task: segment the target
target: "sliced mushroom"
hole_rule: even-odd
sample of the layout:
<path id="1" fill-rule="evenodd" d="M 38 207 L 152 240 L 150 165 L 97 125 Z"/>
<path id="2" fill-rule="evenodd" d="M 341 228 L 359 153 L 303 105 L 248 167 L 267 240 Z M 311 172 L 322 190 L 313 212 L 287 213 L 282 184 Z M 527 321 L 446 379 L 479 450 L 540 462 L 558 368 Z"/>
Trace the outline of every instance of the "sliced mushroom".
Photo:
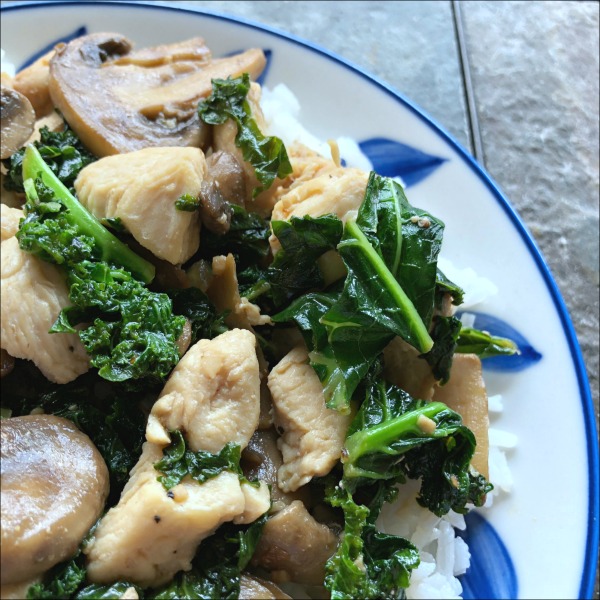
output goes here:
<path id="1" fill-rule="evenodd" d="M 207 156 L 206 159 L 209 175 L 225 200 L 230 203 L 243 206 L 247 195 L 246 182 L 244 174 L 244 170 L 238 161 L 231 153 L 223 151 L 217 151 Z"/>
<path id="2" fill-rule="evenodd" d="M 1 585 L 21 582 L 34 577 L 74 554 L 78 546 L 103 509 L 109 488 L 107 467 L 101 455 L 89 439 L 71 421 L 51 415 L 42 414 L 3 419 L 1 423 L 1 547 Z"/>
<path id="3" fill-rule="evenodd" d="M 0 114 L 1 146 L 0 158 L 4 159 L 9 157 L 15 152 L 22 147 L 24 143 L 28 140 L 33 131 L 36 118 L 34 110 L 29 100 L 22 94 L 13 89 L 2 86 L 0 93 L 1 97 Z"/>
<path id="4" fill-rule="evenodd" d="M 206 180 L 201 183 L 199 198 L 200 202 L 200 208 L 199 213 L 201 221 L 205 228 L 219 235 L 223 235 L 229 230 L 232 214 L 232 209 L 229 203 L 223 197 L 218 188 L 212 180 Z"/>
<path id="5" fill-rule="evenodd" d="M 161 46 L 132 53 L 132 43 L 120 34 L 96 33 L 78 38 L 66 45 L 59 45 L 50 64 L 50 80 L 49 87 L 53 102 L 90 151 L 99 156 L 111 155 L 153 146 L 204 146 L 208 129 L 199 119 L 197 112 L 198 100 L 210 94 L 212 88 L 211 79 L 239 75 L 246 71 L 254 78 L 261 73 L 265 65 L 265 57 L 261 50 L 253 49 L 228 58 L 211 60 L 203 41 L 199 38 L 171 46 Z"/>
<path id="6" fill-rule="evenodd" d="M 269 519 L 265 525 L 254 555 L 251 564 L 262 567 L 271 572 L 271 579 L 276 582 L 288 580 L 309 585 L 322 585 L 325 574 L 325 563 L 333 554 L 337 548 L 338 538 L 327 526 L 319 523 L 311 516 L 300 501 L 295 501 Z"/>

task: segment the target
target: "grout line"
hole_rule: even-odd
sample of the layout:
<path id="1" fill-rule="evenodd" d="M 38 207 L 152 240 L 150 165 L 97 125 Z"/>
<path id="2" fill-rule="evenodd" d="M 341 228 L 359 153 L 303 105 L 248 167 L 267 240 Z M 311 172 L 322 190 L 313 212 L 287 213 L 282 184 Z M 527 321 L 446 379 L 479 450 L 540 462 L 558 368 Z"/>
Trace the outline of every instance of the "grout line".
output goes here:
<path id="1" fill-rule="evenodd" d="M 475 101 L 475 96 L 472 82 L 465 34 L 461 9 L 461 0 L 452 0 L 451 3 L 456 37 L 458 45 L 460 64 L 463 76 L 467 115 L 471 140 L 473 147 L 474 158 L 482 165 L 484 165 L 484 155 L 483 146 Z"/>

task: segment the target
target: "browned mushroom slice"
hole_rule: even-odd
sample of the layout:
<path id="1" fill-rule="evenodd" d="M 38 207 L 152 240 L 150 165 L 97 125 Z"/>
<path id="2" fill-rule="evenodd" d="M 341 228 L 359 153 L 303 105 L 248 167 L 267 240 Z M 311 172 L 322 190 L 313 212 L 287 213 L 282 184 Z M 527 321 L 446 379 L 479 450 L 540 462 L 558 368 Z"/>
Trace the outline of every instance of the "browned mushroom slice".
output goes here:
<path id="1" fill-rule="evenodd" d="M 244 170 L 238 161 L 231 153 L 223 151 L 218 151 L 206 157 L 207 166 L 210 178 L 216 185 L 224 199 L 229 202 L 243 207 L 247 193 Z"/>
<path id="2" fill-rule="evenodd" d="M 121 153 L 153 146 L 203 146 L 208 128 L 198 119 L 197 106 L 199 99 L 211 94 L 211 78 L 235 77 L 247 71 L 253 79 L 261 73 L 265 65 L 265 58 L 262 50 L 254 49 L 228 58 L 212 60 L 201 38 L 169 46 L 161 46 L 132 53 L 132 43 L 120 34 L 98 33 L 78 38 L 66 45 L 58 46 L 50 65 L 50 92 L 54 103 L 90 151 L 99 156 Z"/>
<path id="3" fill-rule="evenodd" d="M 32 106 L 28 99 L 22 94 L 13 89 L 2 86 L 0 93 L 0 115 L 1 145 L 0 158 L 3 159 L 10 157 L 14 152 L 21 148 L 33 132 L 36 117 Z"/>
<path id="4" fill-rule="evenodd" d="M 201 185 L 199 197 L 200 205 L 199 214 L 201 221 L 205 228 L 219 235 L 227 233 L 230 227 L 232 212 L 231 206 L 223 197 L 219 189 L 212 180 L 204 180 Z"/>
<path id="5" fill-rule="evenodd" d="M 271 572 L 271 578 L 276 582 L 284 579 L 309 585 L 322 585 L 325 574 L 325 563 L 333 554 L 337 548 L 338 538 L 327 526 L 319 523 L 309 514 L 301 501 L 295 501 L 269 519 L 266 524 L 252 560 L 253 565 L 262 567 Z"/>
<path id="6" fill-rule="evenodd" d="M 103 510 L 108 491 L 108 470 L 100 454 L 87 436 L 80 432 L 71 421 L 51 415 L 30 415 L 21 417 L 2 419 L 1 426 L 2 487 L 1 492 L 1 581 L 3 585 L 24 581 L 38 575 L 74 554 L 84 536 Z"/>

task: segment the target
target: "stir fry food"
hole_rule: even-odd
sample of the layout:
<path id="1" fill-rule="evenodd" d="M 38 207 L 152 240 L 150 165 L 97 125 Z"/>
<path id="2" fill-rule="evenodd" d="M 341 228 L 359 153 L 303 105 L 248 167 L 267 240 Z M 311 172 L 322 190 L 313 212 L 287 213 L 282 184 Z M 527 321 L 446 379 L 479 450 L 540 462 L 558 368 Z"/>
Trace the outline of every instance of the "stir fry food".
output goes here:
<path id="1" fill-rule="evenodd" d="M 216 59 L 200 38 L 138 50 L 122 34 L 94 33 L 60 45 L 16 76 L 2 80 L 2 500 L 2 597 L 58 598 L 284 598 L 300 589 L 317 598 L 402 598 L 421 557 L 410 540 L 380 530 L 378 514 L 413 479 L 419 488 L 415 503 L 439 517 L 482 505 L 489 491 L 487 399 L 480 358 L 517 351 L 513 343 L 464 326 L 455 313 L 464 292 L 437 268 L 445 224 L 433 215 L 410 204 L 400 181 L 341 164 L 334 143 L 330 157 L 271 135 L 261 108 L 261 87 L 256 81 L 266 65 L 264 53 L 258 48 Z"/>

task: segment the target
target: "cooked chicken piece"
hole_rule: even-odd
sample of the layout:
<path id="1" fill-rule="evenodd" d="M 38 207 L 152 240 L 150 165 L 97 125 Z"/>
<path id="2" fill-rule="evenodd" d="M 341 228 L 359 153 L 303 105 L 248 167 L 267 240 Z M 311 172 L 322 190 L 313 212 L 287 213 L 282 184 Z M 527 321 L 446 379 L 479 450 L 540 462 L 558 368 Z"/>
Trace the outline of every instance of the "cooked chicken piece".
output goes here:
<path id="1" fill-rule="evenodd" d="M 277 586 L 271 582 L 260 578 L 243 573 L 240 579 L 240 593 L 238 597 L 239 600 L 291 600 L 291 597 L 286 594 Z"/>
<path id="2" fill-rule="evenodd" d="M 305 181 L 294 187 L 281 197 L 273 209 L 272 220 L 287 220 L 293 216 L 299 217 L 310 215 L 315 217 L 327 214 L 334 214 L 344 221 L 350 212 L 358 210 L 364 198 L 369 173 L 353 168 L 336 167 L 336 168 Z"/>
<path id="3" fill-rule="evenodd" d="M 487 478 L 489 477 L 488 464 L 489 443 L 488 438 L 489 421 L 488 414 L 488 399 L 484 380 L 483 380 L 481 360 L 474 354 L 454 354 L 449 380 L 444 386 L 436 386 L 433 396 L 433 400 L 443 402 L 462 416 L 464 425 L 473 431 L 477 444 L 471 463 L 475 470 Z"/>
<path id="4" fill-rule="evenodd" d="M 190 447 L 195 451 L 202 450 L 217 453 L 230 441 L 244 448 L 257 427 L 259 416 L 259 370 L 255 347 L 255 336 L 247 330 L 235 329 L 218 336 L 212 340 L 202 339 L 192 346 L 174 369 L 159 398 L 152 408 L 147 425 L 146 436 L 149 441 L 165 447 L 170 441 L 168 431 L 180 429 L 185 432 Z"/>
<path id="5" fill-rule="evenodd" d="M 238 474 L 223 472 L 201 484 L 188 477 L 168 492 L 157 479 L 160 474 L 153 465 L 162 458 L 162 450 L 155 444 L 145 443 L 141 458 L 133 470 L 117 506 L 110 509 L 96 530 L 92 542 L 83 550 L 88 558 L 88 578 L 95 583 L 107 583 L 121 579 L 143 586 L 157 586 L 168 581 L 180 570 L 189 570 L 198 545 L 204 539 L 210 535 L 223 523 L 245 514 L 247 504 L 245 491 L 240 485 Z M 263 514 L 269 507 L 267 488 L 266 500 L 260 507 Z M 258 517 L 255 507 L 248 515 L 248 521 Z"/>
<path id="6" fill-rule="evenodd" d="M 119 598 L 119 600 L 139 600 L 139 596 L 136 589 L 132 586 L 128 588 L 127 588 Z"/>
<path id="7" fill-rule="evenodd" d="M 24 218 L 24 214 L 22 210 L 16 208 L 12 208 L 4 204 L 0 204 L 0 233 L 2 242 L 14 236 L 19 228 L 19 223 L 21 218 Z"/>
<path id="8" fill-rule="evenodd" d="M 79 200 L 98 218 L 120 218 L 122 223 L 138 242 L 159 258 L 164 259 L 173 264 L 183 263 L 195 253 L 199 246 L 199 217 L 197 211 L 189 212 L 175 209 L 175 201 L 185 194 L 197 197 L 206 174 L 206 163 L 202 151 L 197 148 L 169 147 L 158 147 L 103 158 L 85 167 L 75 181 L 75 187 Z"/>
<path id="9" fill-rule="evenodd" d="M 50 113 L 53 109 L 53 105 L 48 86 L 49 82 L 49 68 L 50 60 L 54 54 L 54 50 L 51 50 L 29 66 L 17 73 L 12 83 L 14 89 L 18 91 L 27 97 L 31 103 L 38 119 Z"/>
<path id="10" fill-rule="evenodd" d="M 275 581 L 289 580 L 310 585 L 322 585 L 325 574 L 325 563 L 333 554 L 337 548 L 338 538 L 326 525 L 320 524 L 309 514 L 301 501 L 295 501 L 267 520 L 251 563 L 271 571 L 271 578 Z"/>
<path id="11" fill-rule="evenodd" d="M 62 308 L 70 305 L 67 288 L 64 276 L 57 266 L 43 261 L 20 250 L 17 239 L 13 237 L 1 243 L 1 313 L 0 326 L 2 347 L 13 357 L 32 360 L 48 379 L 57 383 L 66 383 L 89 370 L 89 360 L 85 350 L 77 334 L 48 334 L 49 330 L 54 323 Z"/>
<path id="12" fill-rule="evenodd" d="M 314 370 L 309 364 L 307 350 L 302 346 L 298 346 L 285 356 L 272 370 L 268 378 L 268 384 L 274 404 L 274 419 L 277 430 L 283 432 L 278 444 L 283 456 L 283 464 L 278 471 L 278 485 L 285 492 L 295 491 L 314 477 L 327 475 L 340 458 L 343 444 L 352 415 L 343 415 L 326 407 L 322 384 Z"/>
<path id="13" fill-rule="evenodd" d="M 231 253 L 226 256 L 213 256 L 211 280 L 206 292 L 208 296 L 219 312 L 229 311 L 225 321 L 230 327 L 249 329 L 257 325 L 262 325 L 270 323 L 270 317 L 266 315 L 261 315 L 259 307 L 252 303 L 246 298 L 240 297 L 237 280 L 235 259 Z"/>
<path id="14" fill-rule="evenodd" d="M 272 221 L 281 220 L 288 220 L 292 217 L 302 217 L 308 215 L 315 217 L 327 214 L 335 214 L 345 222 L 349 215 L 355 214 L 363 201 L 368 179 L 368 173 L 352 168 L 336 167 L 330 170 L 325 168 L 325 172 L 291 187 L 275 204 L 271 217 Z M 269 241 L 274 254 L 280 247 L 279 242 L 275 236 L 271 235 Z"/>
<path id="15" fill-rule="evenodd" d="M 320 176 L 337 170 L 339 166 L 335 161 L 316 152 L 299 142 L 295 142 L 287 147 L 288 156 L 292 167 L 292 173 L 281 181 L 275 193 L 277 201 L 287 192 L 305 182 Z"/>
<path id="16" fill-rule="evenodd" d="M 419 357 L 419 351 L 399 337 L 395 337 L 384 350 L 384 377 L 391 382 L 407 392 L 414 398 L 425 400 L 432 400 L 436 380 L 427 361 Z"/>
<path id="17" fill-rule="evenodd" d="M 72 421 L 52 415 L 40 414 L 1 419 L 1 461 L 2 465 L 1 512 L 1 584 L 14 584 L 37 577 L 60 562 L 72 556 L 88 531 L 102 513 L 109 489 L 108 470 L 102 457 L 89 438 L 78 429 Z"/>
<path id="18" fill-rule="evenodd" d="M 183 432 L 192 451 L 205 450 L 216 454 L 230 441 L 245 448 L 258 422 L 259 404 L 259 378 L 254 335 L 246 330 L 231 330 L 212 340 L 200 340 L 186 354 L 173 371 L 160 397 L 151 410 L 146 435 L 148 440 L 117 505 L 108 512 L 96 530 L 93 542 L 85 550 L 89 560 L 88 575 L 91 581 L 101 583 L 122 579 L 144 586 L 154 587 L 171 579 L 176 572 L 189 569 L 199 543 L 214 532 L 223 522 L 251 523 L 270 508 L 270 495 L 268 487 L 264 482 L 257 488 L 246 483 L 240 484 L 238 474 L 223 472 L 201 484 L 188 476 L 168 493 L 156 477 L 160 475 L 153 465 L 163 457 L 162 447 L 170 442 L 168 432 L 176 429 Z"/>

